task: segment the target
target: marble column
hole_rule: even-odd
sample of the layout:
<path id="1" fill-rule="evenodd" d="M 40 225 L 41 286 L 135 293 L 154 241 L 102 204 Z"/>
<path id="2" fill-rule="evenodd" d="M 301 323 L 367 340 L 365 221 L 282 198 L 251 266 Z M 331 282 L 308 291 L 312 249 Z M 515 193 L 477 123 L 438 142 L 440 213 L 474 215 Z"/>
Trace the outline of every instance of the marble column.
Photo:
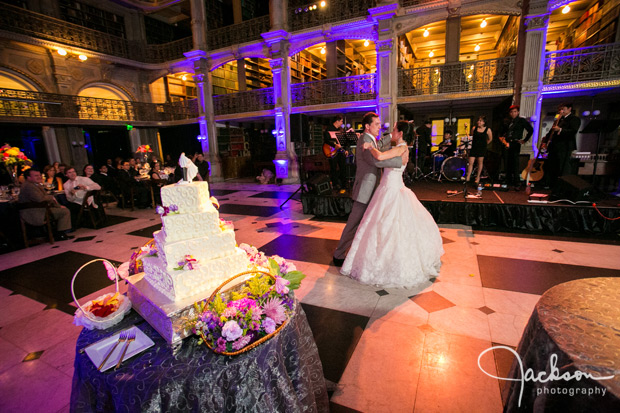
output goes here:
<path id="1" fill-rule="evenodd" d="M 445 64 L 459 62 L 460 48 L 461 20 L 461 16 L 451 16 L 446 21 L 445 50 Z"/>
<path id="2" fill-rule="evenodd" d="M 545 61 L 544 56 L 549 17 L 549 12 L 540 14 L 529 15 L 525 17 L 526 33 L 525 58 L 520 102 L 521 106 L 520 115 L 526 118 L 530 118 L 533 122 L 534 133 L 531 140 L 531 146 L 526 148 L 526 152 L 536 152 L 538 143 L 540 124 L 540 110 L 541 112 L 543 78 Z"/>
<path id="3" fill-rule="evenodd" d="M 42 134 L 44 143 L 48 157 L 48 162 L 50 165 L 56 162 L 62 162 L 60 152 L 56 135 L 55 128 L 48 126 L 42 126 Z"/>
<path id="4" fill-rule="evenodd" d="M 269 0 L 270 21 L 271 31 L 288 30 L 288 21 L 287 17 L 288 7 L 288 0 Z"/>
<path id="5" fill-rule="evenodd" d="M 338 77 L 338 67 L 337 44 L 336 40 L 331 42 L 326 42 L 326 72 L 327 78 L 334 78 Z"/>
<path id="6" fill-rule="evenodd" d="M 205 0 L 190 0 L 191 12 L 191 22 L 193 42 L 193 48 L 196 50 L 207 50 L 208 44 L 207 45 L 206 24 L 206 15 Z"/>
<path id="7" fill-rule="evenodd" d="M 397 107 L 396 103 L 397 85 L 397 54 L 395 51 L 396 40 L 392 38 L 384 40 L 380 40 L 376 42 L 377 60 L 376 65 L 377 69 L 376 76 L 376 93 L 377 111 L 383 124 L 388 123 L 392 125 L 397 118 Z"/>
<path id="8" fill-rule="evenodd" d="M 241 91 L 246 91 L 247 89 L 247 84 L 245 66 L 245 59 L 238 59 L 237 62 L 237 69 L 238 89 L 241 93 Z"/>

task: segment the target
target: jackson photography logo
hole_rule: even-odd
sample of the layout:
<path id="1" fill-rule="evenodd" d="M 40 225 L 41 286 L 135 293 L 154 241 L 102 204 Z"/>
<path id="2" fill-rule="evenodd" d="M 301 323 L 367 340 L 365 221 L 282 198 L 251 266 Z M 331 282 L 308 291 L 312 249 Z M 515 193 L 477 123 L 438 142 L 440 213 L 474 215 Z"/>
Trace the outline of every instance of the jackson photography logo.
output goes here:
<path id="1" fill-rule="evenodd" d="M 512 348 L 505 346 L 495 346 L 482 351 L 478 358 L 478 366 L 481 371 L 490 377 L 500 380 L 520 382 L 520 386 L 518 404 L 520 408 L 523 394 L 525 382 L 531 382 L 550 383 L 556 381 L 569 381 L 574 380 L 579 381 L 583 379 L 606 380 L 614 379 L 615 375 L 607 376 L 595 376 L 578 370 L 572 373 L 566 372 L 562 374 L 556 366 L 558 355 L 552 354 L 549 359 L 550 371 L 541 371 L 537 373 L 531 368 L 524 370 L 523 363 L 518 353 Z M 481 358 L 488 352 L 497 349 L 501 349 L 506 350 L 513 354 L 519 365 L 519 377 L 515 378 L 507 377 L 498 377 L 484 370 L 480 363 Z M 572 396 L 582 394 L 589 396 L 600 393 L 604 396 L 607 389 L 604 387 L 600 388 L 554 388 L 545 387 L 537 389 L 537 396 L 544 394 L 564 394 L 568 396 Z"/>

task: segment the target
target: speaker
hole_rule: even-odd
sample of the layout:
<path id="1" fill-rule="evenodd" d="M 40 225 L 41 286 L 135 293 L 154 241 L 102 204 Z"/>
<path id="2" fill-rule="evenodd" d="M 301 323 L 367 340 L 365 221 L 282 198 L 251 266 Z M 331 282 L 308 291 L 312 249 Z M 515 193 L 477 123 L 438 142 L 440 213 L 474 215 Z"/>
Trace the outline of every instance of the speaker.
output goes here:
<path id="1" fill-rule="evenodd" d="M 291 142 L 299 142 L 310 143 L 310 130 L 308 116 L 304 114 L 290 114 L 290 120 Z"/>
<path id="2" fill-rule="evenodd" d="M 331 193 L 331 189 L 330 178 L 327 174 L 315 174 L 307 180 L 306 184 L 308 188 L 308 192 L 312 194 L 320 195 L 327 194 Z"/>
<path id="3" fill-rule="evenodd" d="M 581 201 L 595 201 L 601 198 L 601 193 L 589 183 L 575 175 L 568 175 L 557 178 L 558 180 L 551 193 L 550 200 L 568 199 L 574 202 Z"/>

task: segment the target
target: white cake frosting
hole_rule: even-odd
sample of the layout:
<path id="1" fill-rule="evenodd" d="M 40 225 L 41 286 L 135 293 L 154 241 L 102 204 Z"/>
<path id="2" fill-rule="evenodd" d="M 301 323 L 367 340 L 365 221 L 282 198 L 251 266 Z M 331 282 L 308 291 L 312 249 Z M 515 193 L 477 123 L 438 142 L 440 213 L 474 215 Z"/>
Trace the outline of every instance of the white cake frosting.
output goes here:
<path id="1" fill-rule="evenodd" d="M 249 263 L 246 253 L 237 247 L 233 230 L 221 228 L 219 214 L 212 204 L 207 181 L 164 186 L 161 191 L 162 203 L 170 211 L 162 218 L 163 230 L 153 233 L 158 256 L 142 258 L 146 281 L 173 301 L 178 301 L 201 293 L 208 294 L 232 276 L 247 270 Z M 187 255 L 196 260 L 195 269 L 177 269 Z M 173 211 L 175 205 L 178 212 Z"/>

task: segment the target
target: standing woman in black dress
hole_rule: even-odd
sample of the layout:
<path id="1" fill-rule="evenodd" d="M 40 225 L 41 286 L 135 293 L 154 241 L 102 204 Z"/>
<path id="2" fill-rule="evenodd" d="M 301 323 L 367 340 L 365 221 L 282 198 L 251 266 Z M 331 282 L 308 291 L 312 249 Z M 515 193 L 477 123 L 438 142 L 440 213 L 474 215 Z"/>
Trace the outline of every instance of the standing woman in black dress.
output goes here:
<path id="1" fill-rule="evenodd" d="M 487 146 L 492 140 L 492 130 L 486 126 L 486 116 L 479 116 L 477 122 L 477 127 L 472 128 L 472 147 L 469 154 L 466 181 L 469 183 L 474 163 L 477 159 L 477 175 L 475 183 L 479 184 L 483 167 L 484 157 L 486 154 Z"/>

